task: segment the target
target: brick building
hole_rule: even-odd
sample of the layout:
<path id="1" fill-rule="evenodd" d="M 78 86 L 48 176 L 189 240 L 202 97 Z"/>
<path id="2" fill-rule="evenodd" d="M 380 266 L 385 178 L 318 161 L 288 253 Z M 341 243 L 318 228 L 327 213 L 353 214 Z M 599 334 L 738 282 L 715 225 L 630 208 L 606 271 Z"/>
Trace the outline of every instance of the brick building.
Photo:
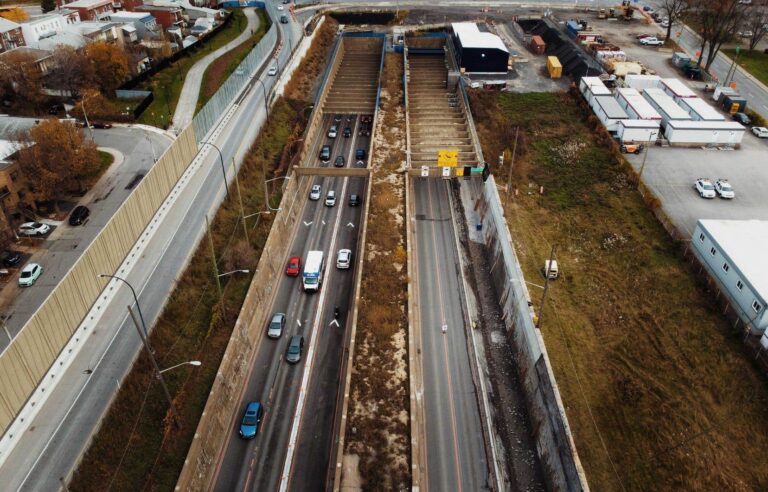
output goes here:
<path id="1" fill-rule="evenodd" d="M 4 52 L 8 50 L 16 48 L 25 45 L 24 37 L 22 31 L 21 25 L 3 18 L 0 18 L 0 52 Z"/>

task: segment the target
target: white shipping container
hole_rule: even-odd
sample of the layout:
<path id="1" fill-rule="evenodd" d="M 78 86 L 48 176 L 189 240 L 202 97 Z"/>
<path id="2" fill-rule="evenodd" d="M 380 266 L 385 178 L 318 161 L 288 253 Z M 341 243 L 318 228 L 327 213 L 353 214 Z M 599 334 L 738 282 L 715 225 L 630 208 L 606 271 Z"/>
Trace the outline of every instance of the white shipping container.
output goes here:
<path id="1" fill-rule="evenodd" d="M 741 143 L 746 129 L 737 122 L 729 121 L 716 122 L 708 121 L 678 121 L 672 120 L 667 125 L 665 131 L 665 136 L 671 145 L 737 145 Z"/>
<path id="2" fill-rule="evenodd" d="M 625 86 L 641 91 L 650 88 L 658 88 L 661 81 L 661 77 L 657 75 L 644 75 L 628 74 L 625 78 Z"/>
<path id="3" fill-rule="evenodd" d="M 618 128 L 618 122 L 629 118 L 626 112 L 613 97 L 604 95 L 605 96 L 596 96 L 593 100 L 592 108 L 594 113 L 603 124 L 609 132 L 615 132 Z"/>
<path id="4" fill-rule="evenodd" d="M 610 95 L 611 91 L 605 85 L 601 79 L 597 77 L 582 77 L 579 85 L 580 91 L 590 106 L 591 106 L 593 97 L 600 95 Z"/>
<path id="5" fill-rule="evenodd" d="M 696 93 L 691 90 L 687 85 L 680 80 L 675 78 L 666 78 L 661 80 L 659 87 L 662 89 L 676 101 L 682 98 L 697 97 Z"/>
<path id="6" fill-rule="evenodd" d="M 688 98 L 680 99 L 678 102 L 681 108 L 688 112 L 693 121 L 725 121 L 726 118 L 713 107 L 703 99 L 696 97 L 698 98 Z"/>
<path id="7" fill-rule="evenodd" d="M 656 88 L 649 88 L 644 91 L 643 96 L 654 108 L 662 116 L 662 125 L 666 125 L 671 120 L 690 120 L 692 119 L 688 112 L 681 107 L 668 95 L 662 89 Z"/>
<path id="8" fill-rule="evenodd" d="M 636 90 L 632 88 L 619 88 L 616 94 L 616 98 L 619 103 L 627 112 L 631 119 L 656 120 L 661 120 L 661 116 L 641 94 Z"/>
<path id="9" fill-rule="evenodd" d="M 627 143 L 648 142 L 655 141 L 660 133 L 659 123 L 652 120 L 621 120 L 617 122 L 617 136 L 622 143 Z"/>

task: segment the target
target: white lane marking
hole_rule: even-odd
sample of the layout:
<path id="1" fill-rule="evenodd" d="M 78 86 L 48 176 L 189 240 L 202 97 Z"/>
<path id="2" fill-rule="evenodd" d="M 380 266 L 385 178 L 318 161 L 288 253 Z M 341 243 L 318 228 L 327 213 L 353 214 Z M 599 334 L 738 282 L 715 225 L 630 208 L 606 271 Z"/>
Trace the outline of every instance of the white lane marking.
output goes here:
<path id="1" fill-rule="evenodd" d="M 350 221 L 347 225 L 347 227 L 351 227 L 353 228 L 355 227 L 353 223 L 351 222 Z"/>
<path id="2" fill-rule="evenodd" d="M 300 327 L 302 326 L 301 321 L 297 319 L 296 321 L 298 326 Z"/>
<path id="3" fill-rule="evenodd" d="M 322 225 L 326 225 L 326 223 L 323 219 L 321 222 L 322 222 Z"/>
<path id="4" fill-rule="evenodd" d="M 335 319 L 333 319 L 329 324 L 329 326 L 333 326 L 334 325 L 338 327 L 340 326 L 337 320 Z"/>
<path id="5" fill-rule="evenodd" d="M 303 222 L 305 226 L 309 226 L 313 224 L 314 221 L 307 222 L 305 221 Z"/>

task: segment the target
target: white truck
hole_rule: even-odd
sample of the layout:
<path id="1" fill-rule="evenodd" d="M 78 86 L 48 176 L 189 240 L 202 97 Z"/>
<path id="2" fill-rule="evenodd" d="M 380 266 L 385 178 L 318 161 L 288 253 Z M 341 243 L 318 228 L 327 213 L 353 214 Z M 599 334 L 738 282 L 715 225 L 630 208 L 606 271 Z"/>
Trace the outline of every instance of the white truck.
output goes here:
<path id="1" fill-rule="evenodd" d="M 318 292 L 322 283 L 324 267 L 324 255 L 322 251 L 309 251 L 307 255 L 302 280 L 303 288 L 305 292 Z"/>

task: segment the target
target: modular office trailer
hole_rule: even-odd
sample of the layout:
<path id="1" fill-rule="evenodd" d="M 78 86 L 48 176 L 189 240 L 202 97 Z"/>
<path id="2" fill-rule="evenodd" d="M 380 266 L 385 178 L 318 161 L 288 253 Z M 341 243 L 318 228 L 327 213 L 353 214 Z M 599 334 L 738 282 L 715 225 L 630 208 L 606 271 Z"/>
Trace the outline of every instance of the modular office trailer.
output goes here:
<path id="1" fill-rule="evenodd" d="M 629 119 L 627 120 L 618 120 L 616 134 L 621 143 L 654 142 L 660 133 L 659 120 L 637 120 Z"/>
<path id="2" fill-rule="evenodd" d="M 680 80 L 675 78 L 666 78 L 661 80 L 659 87 L 676 101 L 682 98 L 692 98 L 698 96 L 689 87 Z"/>
<path id="3" fill-rule="evenodd" d="M 595 96 L 591 105 L 593 111 L 598 118 L 609 132 L 616 132 L 618 128 L 618 122 L 621 120 L 627 120 L 629 117 L 626 112 L 612 96 L 606 95 Z"/>
<path id="4" fill-rule="evenodd" d="M 580 91 L 587 102 L 591 107 L 594 96 L 599 96 L 612 95 L 611 91 L 605 85 L 599 77 L 582 77 L 580 80 L 579 87 Z"/>
<path id="5" fill-rule="evenodd" d="M 688 121 L 670 120 L 666 126 L 664 132 L 665 136 L 671 145 L 686 146 L 711 145 L 726 145 L 735 146 L 741 143 L 745 132 L 745 127 L 734 121 Z"/>
<path id="6" fill-rule="evenodd" d="M 631 119 L 656 120 L 661 122 L 661 116 L 641 94 L 637 90 L 630 88 L 619 88 L 616 93 L 616 98 L 619 103 L 627 112 Z"/>
<path id="7" fill-rule="evenodd" d="M 661 77 L 656 75 L 646 75 L 628 74 L 625 78 L 624 83 L 626 87 L 633 88 L 641 92 L 649 88 L 658 88 L 661 81 Z"/>
<path id="8" fill-rule="evenodd" d="M 678 103 L 682 109 L 686 110 L 694 121 L 725 121 L 726 118 L 713 107 L 703 99 L 697 97 L 695 98 L 688 98 L 680 99 Z"/>
<path id="9" fill-rule="evenodd" d="M 648 88 L 643 91 L 643 96 L 661 116 L 663 128 L 671 120 L 692 120 L 692 117 L 669 96 L 662 89 L 656 88 Z"/>

